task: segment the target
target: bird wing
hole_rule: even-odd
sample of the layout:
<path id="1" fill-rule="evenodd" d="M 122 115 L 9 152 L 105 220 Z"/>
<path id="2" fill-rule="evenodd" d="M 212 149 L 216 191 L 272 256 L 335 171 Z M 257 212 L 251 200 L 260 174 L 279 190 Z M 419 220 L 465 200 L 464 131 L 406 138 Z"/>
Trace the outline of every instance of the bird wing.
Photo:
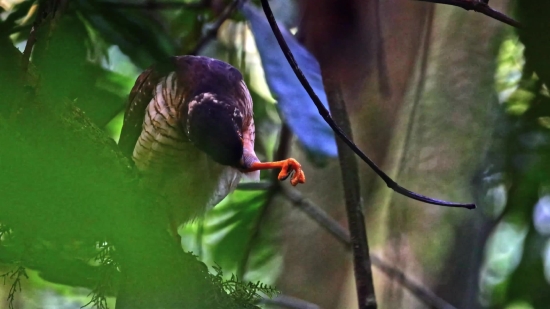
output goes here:
<path id="1" fill-rule="evenodd" d="M 153 97 L 154 90 L 161 76 L 155 69 L 153 66 L 139 75 L 130 93 L 127 104 L 121 133 L 118 145 L 122 151 L 128 158 L 132 158 L 132 154 L 134 150 L 137 141 L 142 131 L 142 126 L 147 106 Z"/>

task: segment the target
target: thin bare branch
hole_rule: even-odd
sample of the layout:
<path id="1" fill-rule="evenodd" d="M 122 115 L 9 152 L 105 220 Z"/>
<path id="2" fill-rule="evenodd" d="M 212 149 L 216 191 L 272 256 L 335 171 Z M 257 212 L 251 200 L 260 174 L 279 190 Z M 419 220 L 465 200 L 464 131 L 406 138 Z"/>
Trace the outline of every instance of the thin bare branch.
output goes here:
<path id="1" fill-rule="evenodd" d="M 35 43 L 36 43 L 36 32 L 38 27 L 42 21 L 44 17 L 45 13 L 44 4 L 38 4 L 38 8 L 34 7 L 31 7 L 31 10 L 37 10 L 37 14 L 33 23 L 30 29 L 30 32 L 23 52 L 22 63 L 22 67 L 25 74 L 28 70 L 28 68 L 32 51 Z"/>
<path id="2" fill-rule="evenodd" d="M 444 4 L 455 6 L 462 8 L 466 10 L 472 10 L 483 14 L 499 21 L 517 28 L 521 28 L 522 26 L 519 22 L 498 11 L 491 8 L 488 3 L 488 0 L 415 0 L 417 1 Z"/>
<path id="3" fill-rule="evenodd" d="M 316 205 L 308 199 L 304 197 L 300 191 L 286 186 L 282 186 L 282 193 L 293 205 L 297 207 L 331 234 L 345 245 L 348 246 L 350 245 L 349 235 L 348 231 L 332 218 L 321 208 Z"/>
<path id="4" fill-rule="evenodd" d="M 287 60 L 304 88 L 308 93 L 310 97 L 316 106 L 320 114 L 326 122 L 333 130 L 338 137 L 342 139 L 353 152 L 359 156 L 386 184 L 390 188 L 398 193 L 408 197 L 425 203 L 448 207 L 457 207 L 471 209 L 475 209 L 475 204 L 471 203 L 466 204 L 460 203 L 453 203 L 424 196 L 406 189 L 397 184 L 394 180 L 381 170 L 366 154 L 362 152 L 354 142 L 350 140 L 347 136 L 334 121 L 328 111 L 315 93 L 304 74 L 298 66 L 293 55 L 284 39 L 271 10 L 269 6 L 268 0 L 261 0 L 262 6 L 273 32 Z"/>
<path id="5" fill-rule="evenodd" d="M 217 36 L 218 31 L 221 26 L 235 11 L 245 0 L 234 0 L 227 6 L 214 23 L 207 25 L 207 29 L 197 44 L 194 49 L 190 54 L 193 55 L 197 55 L 200 51 L 206 44 Z"/>
<path id="6" fill-rule="evenodd" d="M 273 183 L 268 181 L 262 181 L 264 182 L 246 183 L 242 183 L 238 184 L 237 189 L 237 190 L 246 191 L 266 190 L 273 186 Z"/>
<path id="7" fill-rule="evenodd" d="M 284 185 L 281 193 L 295 206 L 316 222 L 323 228 L 331 234 L 349 249 L 351 249 L 351 243 L 349 234 L 345 228 L 340 225 L 337 221 L 332 218 L 321 208 L 305 197 L 297 190 Z M 396 281 L 409 291 L 428 306 L 434 309 L 457 309 L 428 289 L 422 286 L 418 283 L 409 278 L 400 270 L 388 264 L 375 255 L 371 254 L 370 257 L 373 267 L 374 266 L 385 274 L 391 279 Z"/>
<path id="8" fill-rule="evenodd" d="M 390 265 L 385 263 L 382 259 L 374 255 L 371 255 L 371 260 L 372 264 L 385 274 L 391 279 L 396 281 L 408 290 L 419 299 L 431 308 L 434 309 L 458 309 L 447 302 L 428 289 L 413 281 L 409 278 L 401 271 Z"/>
<path id="9" fill-rule="evenodd" d="M 47 20 L 54 22 L 59 16 L 61 12 L 65 9 L 68 3 L 68 0 L 54 0 L 50 1 L 38 1 L 38 5 L 37 12 L 35 19 L 33 23 L 23 52 L 22 65 L 24 72 L 27 72 L 31 57 L 32 51 L 36 42 L 36 33 L 39 26 Z M 53 28 L 50 24 L 50 30 Z"/>

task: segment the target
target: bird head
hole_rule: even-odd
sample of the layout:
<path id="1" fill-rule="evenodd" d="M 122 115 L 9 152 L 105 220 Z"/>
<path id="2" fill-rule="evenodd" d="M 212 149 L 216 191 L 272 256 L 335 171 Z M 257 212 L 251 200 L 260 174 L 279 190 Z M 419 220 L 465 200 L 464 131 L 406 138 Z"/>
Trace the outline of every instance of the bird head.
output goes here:
<path id="1" fill-rule="evenodd" d="M 206 153 L 215 161 L 223 165 L 239 167 L 243 153 L 243 142 L 242 137 L 243 115 L 234 102 L 229 98 L 206 92 L 197 95 L 188 103 L 188 115 L 183 126 L 186 130 L 187 135 L 190 141 L 198 148 Z"/>

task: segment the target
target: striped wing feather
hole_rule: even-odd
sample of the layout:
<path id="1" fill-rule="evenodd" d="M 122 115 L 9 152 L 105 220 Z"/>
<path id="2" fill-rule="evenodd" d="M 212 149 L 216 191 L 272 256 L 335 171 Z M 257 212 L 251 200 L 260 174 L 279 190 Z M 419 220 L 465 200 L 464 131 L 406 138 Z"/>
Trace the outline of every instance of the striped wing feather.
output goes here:
<path id="1" fill-rule="evenodd" d="M 153 97 L 153 92 L 160 78 L 158 72 L 152 67 L 151 67 L 139 75 L 130 93 L 126 108 L 122 129 L 118 145 L 126 157 L 131 158 L 138 139 L 142 131 L 142 126 L 147 106 Z"/>

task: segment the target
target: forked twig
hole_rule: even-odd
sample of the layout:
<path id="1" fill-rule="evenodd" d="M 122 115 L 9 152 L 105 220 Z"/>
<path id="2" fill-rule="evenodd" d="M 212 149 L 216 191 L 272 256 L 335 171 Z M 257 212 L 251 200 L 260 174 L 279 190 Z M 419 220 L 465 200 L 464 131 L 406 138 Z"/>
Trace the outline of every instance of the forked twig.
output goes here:
<path id="1" fill-rule="evenodd" d="M 491 8 L 488 4 L 489 0 L 415 0 L 417 1 L 444 4 L 455 6 L 462 8 L 466 10 L 472 10 L 483 14 L 497 20 L 514 27 L 521 28 L 522 26 L 519 22 L 498 11 Z"/>
<path id="2" fill-rule="evenodd" d="M 467 204 L 449 202 L 428 197 L 419 194 L 404 188 L 399 185 L 390 177 L 385 173 L 364 153 L 360 150 L 354 142 L 350 140 L 337 124 L 335 123 L 330 114 L 318 97 L 297 64 L 292 53 L 289 48 L 280 31 L 269 5 L 268 0 L 261 0 L 262 6 L 273 32 L 286 58 L 300 82 L 309 95 L 316 106 L 320 114 L 335 133 L 340 138 L 352 149 L 354 153 L 358 155 L 386 184 L 390 188 L 396 192 L 405 196 L 425 203 L 449 207 L 457 207 L 471 209 L 475 209 L 475 204 L 471 203 Z"/>

